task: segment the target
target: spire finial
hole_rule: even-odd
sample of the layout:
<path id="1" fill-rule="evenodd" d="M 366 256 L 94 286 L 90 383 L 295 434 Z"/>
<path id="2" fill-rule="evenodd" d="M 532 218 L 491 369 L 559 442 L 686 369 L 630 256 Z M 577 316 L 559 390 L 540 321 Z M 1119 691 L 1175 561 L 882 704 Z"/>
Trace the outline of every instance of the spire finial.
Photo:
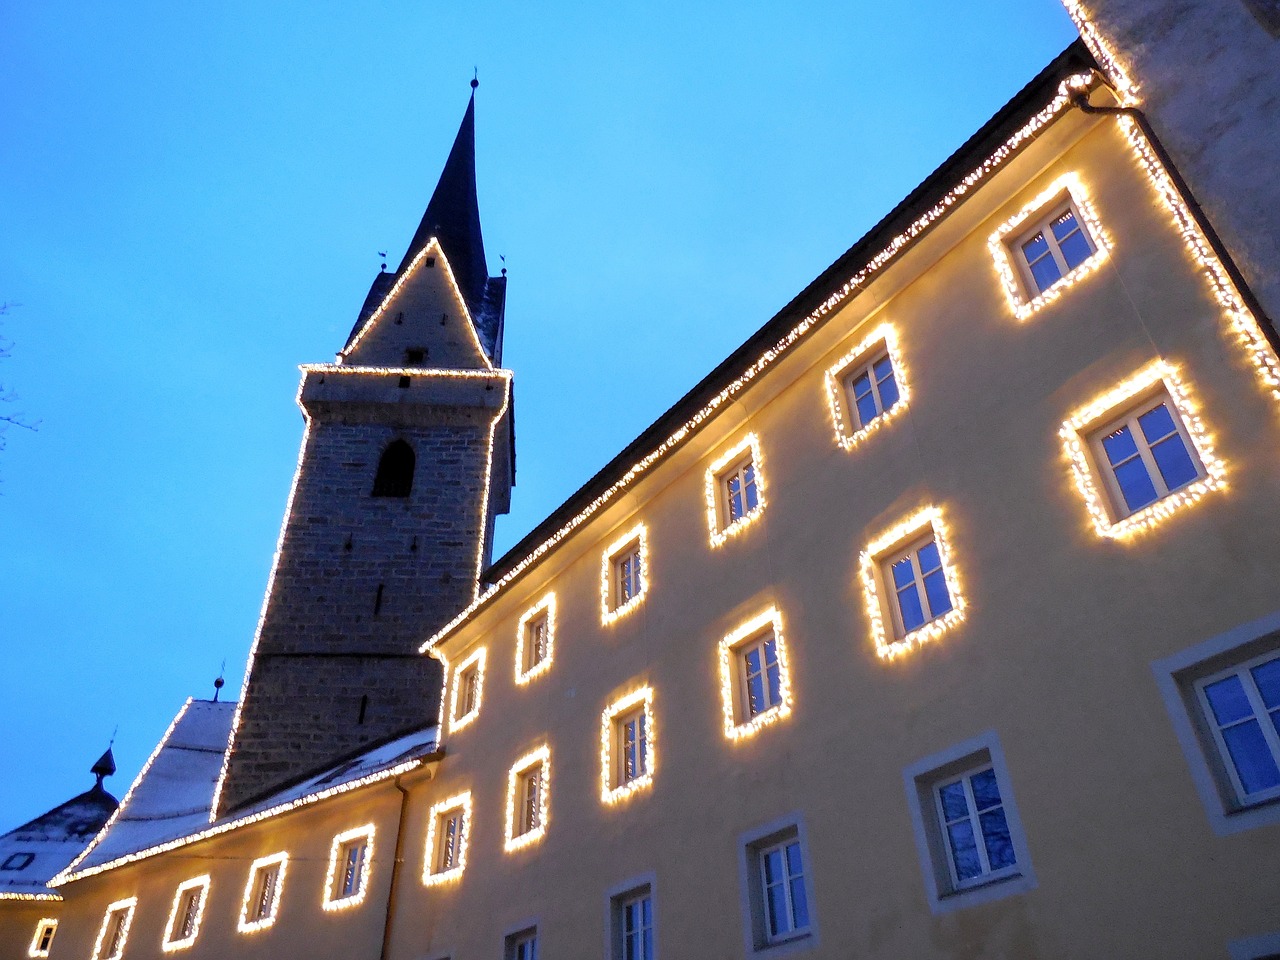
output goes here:
<path id="1" fill-rule="evenodd" d="M 89 771 L 96 776 L 96 788 L 102 789 L 103 779 L 115 773 L 117 768 L 114 759 L 111 746 L 114 742 L 115 734 L 114 731 L 108 748 L 94 764 Z"/>
<path id="2" fill-rule="evenodd" d="M 220 673 L 213 683 L 215 690 L 213 702 L 218 702 L 221 689 L 225 684 L 224 673 L 225 675 L 225 659 L 220 668 Z M 383 267 L 385 270 L 385 263 Z"/>
<path id="3" fill-rule="evenodd" d="M 479 85 L 478 78 L 478 67 L 473 67 L 473 78 L 470 84 L 473 91 L 477 89 Z"/>

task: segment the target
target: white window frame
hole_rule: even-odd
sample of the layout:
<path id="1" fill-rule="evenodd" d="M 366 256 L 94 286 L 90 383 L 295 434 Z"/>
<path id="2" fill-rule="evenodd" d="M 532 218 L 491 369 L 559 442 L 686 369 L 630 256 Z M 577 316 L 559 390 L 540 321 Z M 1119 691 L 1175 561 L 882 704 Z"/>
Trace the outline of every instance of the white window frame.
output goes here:
<path id="1" fill-rule="evenodd" d="M 751 431 L 726 450 L 708 466 L 705 477 L 705 492 L 710 543 L 713 548 L 719 547 L 754 523 L 763 513 L 766 503 L 766 489 L 761 446 L 758 435 Z M 740 486 L 743 512 L 737 517 L 732 516 L 732 497 L 728 485 L 736 476 L 742 484 L 747 466 L 751 468 L 755 499 L 755 506 L 748 506 L 744 485 Z"/>
<path id="2" fill-rule="evenodd" d="M 871 351 L 864 359 L 860 360 L 844 371 L 842 378 L 842 385 L 845 392 L 846 406 L 852 433 L 857 433 L 869 429 L 872 423 L 893 409 L 900 401 L 900 397 L 890 406 L 886 408 L 881 392 L 881 385 L 885 380 L 877 380 L 875 368 L 882 360 L 888 360 L 890 364 L 890 373 L 896 388 L 898 379 L 897 371 L 893 364 L 893 358 L 886 345 L 881 343 L 878 350 Z M 863 422 L 854 391 L 854 386 L 865 375 L 870 386 L 870 394 L 876 412 L 871 418 Z"/>
<path id="3" fill-rule="evenodd" d="M 625 941 L 625 907 L 647 897 L 649 903 L 650 920 L 648 940 L 653 960 L 658 960 L 659 956 L 657 939 L 658 921 L 658 908 L 656 895 L 656 874 L 647 873 L 614 886 L 605 893 L 605 922 L 604 926 L 606 939 L 604 955 L 611 960 L 626 960 Z"/>
<path id="4" fill-rule="evenodd" d="M 550 748 L 544 744 L 519 759 L 511 767 L 508 778 L 506 813 L 505 850 L 511 852 L 535 843 L 544 837 L 550 820 Z M 538 786 L 536 801 L 536 817 L 531 813 L 534 809 L 530 786 L 530 776 L 536 770 Z"/>
<path id="5" fill-rule="evenodd" d="M 825 371 L 825 382 L 828 404 L 835 430 L 836 443 L 844 450 L 850 451 L 867 437 L 898 417 L 908 407 L 910 394 L 896 330 L 890 323 L 882 323 Z M 889 358 L 899 395 L 897 401 L 892 407 L 884 408 L 877 387 L 875 391 L 879 414 L 866 423 L 862 423 L 851 393 L 852 381 L 886 354 Z"/>
<path id="6" fill-rule="evenodd" d="M 506 935 L 504 942 L 504 960 L 536 960 L 540 952 L 538 926 L 532 925 Z M 528 945 L 532 945 L 532 950 L 524 953 L 521 952 L 522 948 Z"/>
<path id="7" fill-rule="evenodd" d="M 90 960 L 119 960 L 124 954 L 137 903 L 137 896 L 113 902 L 106 907 Z"/>
<path id="8" fill-rule="evenodd" d="M 340 833 L 332 839 L 323 904 L 324 910 L 331 911 L 345 909 L 359 905 L 366 898 L 371 877 L 371 868 L 374 851 L 375 827 L 370 823 Z M 350 851 L 360 849 L 355 875 L 356 889 L 350 892 L 344 891 L 346 871 Z"/>
<path id="9" fill-rule="evenodd" d="M 1238 787 L 1222 751 L 1200 691 L 1204 679 L 1222 675 L 1231 668 L 1268 659 L 1280 653 L 1280 610 L 1236 627 L 1214 637 L 1152 663 L 1153 674 L 1212 830 L 1219 836 L 1227 836 L 1250 829 L 1280 823 L 1280 796 L 1242 803 Z"/>
<path id="10" fill-rule="evenodd" d="M 1207 686 L 1233 675 L 1241 678 L 1244 691 L 1274 761 L 1280 767 L 1280 735 L 1270 721 L 1270 713 L 1264 703 L 1250 670 L 1263 663 L 1280 660 L 1280 649 L 1263 652 L 1194 681 L 1198 702 L 1217 753 L 1218 762 L 1230 782 L 1237 808 L 1243 809 L 1280 800 L 1280 785 L 1252 795 L 1246 793 L 1222 734 L 1222 729 L 1214 717 L 1205 690 Z"/>
<path id="11" fill-rule="evenodd" d="M 656 736 L 653 705 L 653 687 L 646 685 L 618 698 L 603 710 L 601 717 L 601 800 L 607 804 L 616 803 L 652 785 L 656 766 Z M 628 778 L 625 770 L 626 722 L 633 719 L 642 721 L 644 740 L 644 768 Z"/>
<path id="12" fill-rule="evenodd" d="M 250 866 L 242 900 L 238 931 L 242 933 L 255 932 L 272 926 L 278 918 L 289 857 L 285 851 L 256 859 Z M 271 895 L 265 912 L 260 912 L 263 889 L 267 877 L 274 875 Z"/>
<path id="13" fill-rule="evenodd" d="M 751 736 L 764 727 L 788 717 L 792 709 L 792 692 L 787 645 L 780 611 L 774 606 L 770 606 L 734 629 L 720 641 L 718 648 L 720 665 L 722 708 L 725 737 L 736 740 Z M 746 656 L 753 649 L 760 648 L 763 656 L 764 645 L 770 638 L 774 641 L 779 673 L 779 700 L 754 713 L 750 711 L 749 680 Z M 766 697 L 771 699 L 766 671 L 763 686 Z"/>
<path id="14" fill-rule="evenodd" d="M 938 570 L 946 581 L 946 566 L 941 547 L 933 530 L 886 553 L 879 562 L 891 617 L 893 621 L 895 639 L 901 641 L 909 635 L 951 612 L 954 608 L 954 600 L 949 610 L 934 612 L 926 591 L 924 578 L 936 568 L 924 571 L 919 555 L 921 550 L 932 543 L 937 547 L 939 555 Z M 913 577 L 912 582 L 925 617 L 920 625 L 908 629 L 903 618 L 901 595 L 907 588 L 899 588 L 893 575 L 893 568 L 903 560 L 910 561 Z"/>
<path id="15" fill-rule="evenodd" d="M 747 955 L 773 957 L 784 956 L 797 951 L 814 949 L 819 945 L 818 919 L 814 891 L 813 864 L 804 823 L 798 814 L 791 814 L 762 825 L 739 837 L 739 863 L 745 942 Z M 770 933 L 763 858 L 766 852 L 798 843 L 803 869 L 802 881 L 808 913 L 808 925 L 776 935 Z M 788 883 L 787 898 L 790 904 L 791 894 Z"/>
<path id="16" fill-rule="evenodd" d="M 1033 890 L 1037 884 L 1024 830 L 999 739 L 993 730 L 952 746 L 909 765 L 903 772 L 904 784 L 929 906 L 935 916 Z M 939 788 L 964 776 L 967 799 L 973 814 L 972 798 L 967 778 L 988 768 L 994 773 L 1015 857 L 1014 865 L 964 881 L 957 880 L 939 794 Z M 975 834 L 979 845 L 984 843 L 979 829 Z"/>
<path id="17" fill-rule="evenodd" d="M 463 729 L 478 717 L 482 705 L 484 680 L 487 657 L 487 647 L 481 647 L 475 650 L 453 668 L 450 700 L 449 727 L 450 733 Z"/>
<path id="18" fill-rule="evenodd" d="M 555 623 L 556 615 L 556 594 L 550 591 L 521 615 L 517 625 L 515 673 L 516 684 L 523 685 L 550 669 L 554 656 Z M 537 651 L 536 630 L 540 624 L 543 630 L 542 655 L 536 659 L 531 655 Z"/>
<path id="19" fill-rule="evenodd" d="M 1225 486 L 1226 466 L 1215 454 L 1212 440 L 1198 414 L 1197 407 L 1175 364 L 1163 359 L 1152 361 L 1069 416 L 1059 431 L 1075 482 L 1099 536 L 1112 539 L 1126 539 L 1154 528 L 1176 510 L 1196 502 L 1207 493 Z M 1166 402 L 1185 447 L 1199 470 L 1198 478 L 1169 493 L 1153 462 L 1144 457 L 1144 463 L 1158 492 L 1166 489 L 1165 495 L 1133 512 L 1129 510 L 1102 446 L 1101 440 L 1125 421 L 1155 407 L 1160 402 Z M 1139 427 L 1134 423 L 1134 437 L 1141 453 L 1147 445 Z"/>
<path id="20" fill-rule="evenodd" d="M 1111 242 L 1103 228 L 1078 175 L 1069 173 L 1054 181 L 1050 186 L 997 228 L 990 237 L 988 244 L 1009 303 L 1017 320 L 1025 320 L 1096 269 L 1110 254 Z M 1051 222 L 1069 209 L 1093 250 L 1081 263 L 1068 270 L 1050 226 Z M 1060 278 L 1041 292 L 1027 263 L 1022 245 L 1041 229 L 1045 231 L 1046 241 L 1061 273 Z"/>
<path id="21" fill-rule="evenodd" d="M 946 854 L 952 890 L 959 891 L 978 887 L 1016 875 L 1019 871 L 1017 863 L 999 868 L 993 868 L 990 863 L 980 820 L 980 813 L 978 809 L 971 782 L 973 777 L 990 770 L 994 773 L 994 766 L 989 762 L 981 762 L 975 765 L 938 780 L 932 784 L 934 810 Z M 977 877 L 961 878 L 956 870 L 955 855 L 947 829 L 953 821 L 948 820 L 942 803 L 942 788 L 959 782 L 965 794 L 966 810 L 965 818 L 969 823 L 976 841 L 975 848 L 980 860 L 982 871 Z M 1000 807 L 1004 809 L 1004 797 L 1002 792 Z"/>
<path id="22" fill-rule="evenodd" d="M 460 878 L 465 871 L 472 813 L 472 798 L 470 790 L 437 802 L 430 808 L 428 823 L 428 834 L 425 848 L 423 881 L 425 885 L 431 886 Z M 449 844 L 448 824 L 456 818 L 460 818 L 459 829 L 454 833 L 455 863 L 447 868 L 443 865 L 444 854 Z"/>
<path id="23" fill-rule="evenodd" d="M 32 958 L 45 958 L 49 957 L 52 944 L 59 924 L 57 918 L 41 918 L 38 922 L 27 955 Z"/>
<path id="24" fill-rule="evenodd" d="M 647 532 L 644 524 L 638 524 L 616 540 L 603 554 L 601 577 L 601 603 L 602 623 L 608 626 L 634 610 L 642 603 L 648 592 L 650 577 L 650 560 L 647 543 Z M 638 558 L 636 578 L 638 589 L 624 599 L 622 594 L 623 562 L 633 557 Z"/>
<path id="25" fill-rule="evenodd" d="M 162 950 L 167 953 L 189 948 L 193 945 L 199 934 L 207 901 L 210 884 L 210 876 L 206 874 L 182 882 L 176 889 L 162 944 Z M 187 913 L 186 907 L 194 896 L 195 913 L 190 933 L 184 930 Z"/>

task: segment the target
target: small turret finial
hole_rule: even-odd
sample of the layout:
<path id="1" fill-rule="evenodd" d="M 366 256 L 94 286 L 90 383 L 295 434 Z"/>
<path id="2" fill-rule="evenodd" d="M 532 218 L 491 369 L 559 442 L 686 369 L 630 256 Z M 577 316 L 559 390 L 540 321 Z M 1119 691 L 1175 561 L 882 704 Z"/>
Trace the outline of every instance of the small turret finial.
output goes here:
<path id="1" fill-rule="evenodd" d="M 225 659 L 222 663 L 218 677 L 214 680 L 214 684 L 215 691 L 213 699 L 215 703 L 219 701 L 220 692 L 225 683 L 224 675 L 225 673 Z"/>
<path id="2" fill-rule="evenodd" d="M 89 771 L 96 776 L 96 788 L 102 788 L 104 778 L 114 774 L 117 770 L 110 744 L 107 749 L 94 764 Z M 115 734 L 113 732 L 111 743 L 113 743 Z"/>
<path id="3" fill-rule="evenodd" d="M 473 91 L 478 88 L 479 84 L 478 79 L 478 67 L 473 68 L 473 78 L 470 85 Z"/>

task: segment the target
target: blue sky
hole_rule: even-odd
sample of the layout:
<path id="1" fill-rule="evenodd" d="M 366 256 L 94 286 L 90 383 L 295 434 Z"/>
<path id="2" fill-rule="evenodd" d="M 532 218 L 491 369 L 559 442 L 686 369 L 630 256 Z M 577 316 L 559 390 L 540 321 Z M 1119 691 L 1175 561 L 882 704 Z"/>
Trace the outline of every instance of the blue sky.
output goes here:
<path id="1" fill-rule="evenodd" d="M 48 0 L 0 7 L 0 301 L 14 303 L 0 329 L 15 344 L 0 373 L 40 431 L 9 431 L 0 460 L 0 693 L 9 732 L 0 755 L 0 833 L 91 785 L 88 769 L 117 726 L 115 793 L 122 793 L 187 695 L 207 697 L 225 659 L 228 694 L 238 691 L 301 438 L 297 363 L 329 360 L 342 344 L 385 249 L 397 263 L 424 209 L 463 112 L 476 66 L 479 199 L 492 272 L 504 254 L 510 274 L 505 362 L 516 371 L 519 470 L 512 513 L 498 522 L 498 552 L 515 542 L 848 247 L 1075 37 L 1058 0 L 761 3 L 524 3 L 136 2 L 116 6 Z"/>

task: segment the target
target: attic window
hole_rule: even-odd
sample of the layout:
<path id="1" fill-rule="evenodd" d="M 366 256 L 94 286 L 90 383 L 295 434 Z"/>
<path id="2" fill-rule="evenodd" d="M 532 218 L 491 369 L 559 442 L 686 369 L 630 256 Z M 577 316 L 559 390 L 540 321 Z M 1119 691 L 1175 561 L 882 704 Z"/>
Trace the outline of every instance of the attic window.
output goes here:
<path id="1" fill-rule="evenodd" d="M 425 348 L 408 348 L 405 352 L 406 365 L 421 365 L 424 361 L 426 356 L 426 352 Z"/>
<path id="2" fill-rule="evenodd" d="M 387 446 L 380 459 L 371 494 L 375 497 L 408 497 L 412 491 L 415 457 L 412 447 L 402 439 L 397 439 Z"/>
<path id="3" fill-rule="evenodd" d="M 35 857 L 35 853 L 25 852 L 18 852 L 11 855 L 4 860 L 3 864 L 0 864 L 0 870 L 11 871 L 19 871 L 24 869 L 34 861 Z"/>
<path id="4" fill-rule="evenodd" d="M 425 262 L 425 266 L 429 268 L 434 267 L 437 259 L 433 256 L 431 256 L 426 258 Z"/>

